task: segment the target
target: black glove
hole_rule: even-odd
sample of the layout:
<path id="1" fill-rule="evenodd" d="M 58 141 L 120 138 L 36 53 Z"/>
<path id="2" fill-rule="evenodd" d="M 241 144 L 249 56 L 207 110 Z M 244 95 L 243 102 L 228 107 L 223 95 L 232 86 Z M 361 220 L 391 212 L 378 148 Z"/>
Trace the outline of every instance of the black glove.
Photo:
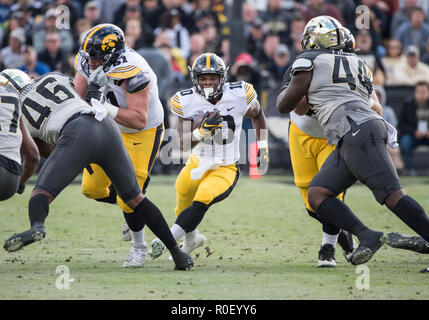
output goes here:
<path id="1" fill-rule="evenodd" d="M 373 84 L 371 80 L 368 76 L 365 75 L 364 77 L 359 77 L 359 79 L 362 85 L 367 89 L 368 93 L 368 94 L 370 97 L 373 91 Z"/>
<path id="2" fill-rule="evenodd" d="M 216 110 L 216 112 L 210 116 L 210 112 L 206 112 L 203 118 L 202 119 L 200 124 L 198 128 L 199 131 L 202 136 L 206 136 L 214 133 L 216 129 L 221 128 L 223 119 L 218 110 Z"/>
<path id="3" fill-rule="evenodd" d="M 23 194 L 25 189 L 25 184 L 20 184 L 17 191 L 18 194 Z"/>
<path id="4" fill-rule="evenodd" d="M 91 99 L 93 98 L 99 101 L 101 101 L 102 95 L 102 93 L 99 85 L 94 83 L 90 83 L 88 86 L 87 92 L 84 100 L 90 104 Z"/>

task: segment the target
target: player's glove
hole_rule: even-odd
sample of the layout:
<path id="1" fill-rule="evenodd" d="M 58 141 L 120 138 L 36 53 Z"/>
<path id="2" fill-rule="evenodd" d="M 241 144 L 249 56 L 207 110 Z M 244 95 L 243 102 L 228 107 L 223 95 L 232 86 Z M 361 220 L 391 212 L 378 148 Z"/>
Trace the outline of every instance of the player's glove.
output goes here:
<path id="1" fill-rule="evenodd" d="M 268 144 L 267 140 L 257 141 L 258 146 L 257 163 L 258 169 L 258 173 L 262 175 L 266 173 L 268 171 L 269 161 L 270 160 L 269 153 Z"/>
<path id="2" fill-rule="evenodd" d="M 23 194 L 25 190 L 25 184 L 20 184 L 17 191 L 18 194 Z"/>
<path id="3" fill-rule="evenodd" d="M 198 130 L 199 132 L 203 137 L 214 134 L 215 130 L 221 128 L 222 124 L 223 118 L 218 110 L 214 113 L 214 114 L 210 115 L 210 112 L 206 112 L 204 116 L 201 121 L 200 125 L 198 126 Z"/>
<path id="4" fill-rule="evenodd" d="M 92 72 L 88 82 L 88 86 L 86 95 L 85 100 L 89 103 L 93 98 L 99 101 L 100 101 L 102 97 L 102 93 L 99 89 L 107 85 L 108 80 L 102 66 L 100 66 Z"/>
<path id="5" fill-rule="evenodd" d="M 365 75 L 364 77 L 360 77 L 360 81 L 362 84 L 367 90 L 368 92 L 368 94 L 370 97 L 373 91 L 373 85 L 371 79 L 367 76 Z"/>

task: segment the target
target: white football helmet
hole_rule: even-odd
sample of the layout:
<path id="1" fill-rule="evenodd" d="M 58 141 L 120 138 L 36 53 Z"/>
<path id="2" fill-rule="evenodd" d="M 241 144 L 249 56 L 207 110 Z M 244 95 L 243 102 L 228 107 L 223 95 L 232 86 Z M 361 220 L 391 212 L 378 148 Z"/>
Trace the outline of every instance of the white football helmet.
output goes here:
<path id="1" fill-rule="evenodd" d="M 20 70 L 16 69 L 6 69 L 1 72 L 0 73 L 0 85 L 3 86 L 8 86 L 12 87 L 20 92 L 29 84 L 31 84 L 33 81 L 26 73 Z"/>

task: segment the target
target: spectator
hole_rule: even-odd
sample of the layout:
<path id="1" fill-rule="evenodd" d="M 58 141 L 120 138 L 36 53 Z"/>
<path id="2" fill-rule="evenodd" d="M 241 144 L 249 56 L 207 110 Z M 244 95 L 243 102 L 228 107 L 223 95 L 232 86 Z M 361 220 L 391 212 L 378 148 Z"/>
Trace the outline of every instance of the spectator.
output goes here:
<path id="1" fill-rule="evenodd" d="M 386 93 L 383 87 L 378 85 L 374 85 L 374 91 L 376 94 L 382 107 L 383 113 L 383 118 L 394 127 L 398 130 L 398 120 L 394 110 L 390 106 L 386 105 Z M 387 148 L 394 164 L 396 169 L 400 171 L 404 169 L 404 164 L 402 160 L 400 152 L 400 148 L 392 149 L 387 145 Z"/>
<path id="2" fill-rule="evenodd" d="M 409 45 L 413 45 L 418 46 L 420 50 L 424 49 L 426 42 L 429 37 L 429 24 L 424 22 L 425 16 L 423 9 L 417 7 L 412 9 L 410 17 L 410 21 L 405 22 L 400 25 L 397 29 L 394 37 L 399 40 L 404 48 L 408 47 Z"/>
<path id="3" fill-rule="evenodd" d="M 244 81 L 252 84 L 254 87 L 258 95 L 259 95 L 261 91 L 260 84 L 260 75 L 258 71 L 257 67 L 252 57 L 249 53 L 242 53 L 237 56 L 235 61 L 233 65 L 231 66 L 230 79 L 229 81 Z"/>
<path id="4" fill-rule="evenodd" d="M 291 61 L 294 61 L 297 55 L 303 50 L 302 45 L 302 38 L 303 38 L 302 34 L 300 35 L 297 34 L 293 39 L 293 42 L 291 50 Z"/>
<path id="5" fill-rule="evenodd" d="M 200 31 L 201 34 L 204 38 L 206 42 L 205 50 L 203 51 L 208 52 L 212 52 L 218 55 L 219 56 L 223 54 L 220 52 L 221 40 L 218 34 L 215 24 L 212 22 L 208 22 L 204 25 L 203 25 Z"/>
<path id="6" fill-rule="evenodd" d="M 114 15 L 119 8 L 125 1 L 126 0 L 97 0 L 98 7 L 100 8 L 100 20 L 106 23 L 114 23 Z M 86 0 L 82 0 L 78 2 L 81 2 L 83 1 L 86 2 Z"/>
<path id="7" fill-rule="evenodd" d="M 267 10 L 259 15 L 268 31 L 269 33 L 277 33 L 282 43 L 290 43 L 289 31 L 290 25 L 292 21 L 292 15 L 288 11 L 281 9 L 281 0 L 268 0 L 268 5 Z"/>
<path id="8" fill-rule="evenodd" d="M 58 32 L 48 32 L 45 38 L 45 49 L 39 56 L 39 61 L 40 61 L 48 65 L 52 71 L 58 70 L 57 71 L 61 70 L 62 66 L 65 62 L 65 58 L 64 54 L 61 50 L 61 40 L 59 36 Z"/>
<path id="9" fill-rule="evenodd" d="M 385 74 L 385 85 L 391 85 L 391 79 L 394 79 L 394 73 L 400 66 L 404 62 L 405 58 L 402 51 L 402 46 L 399 40 L 393 38 L 388 41 L 386 48 L 386 56 L 381 59 L 384 68 Z"/>
<path id="10" fill-rule="evenodd" d="M 131 47 L 136 50 L 140 49 L 146 46 L 145 39 L 145 34 L 143 34 L 142 25 L 139 19 L 134 19 L 134 18 L 126 21 L 124 32 L 125 36 L 127 37 L 131 37 L 134 44 L 135 45 Z M 150 36 L 150 40 L 154 37 Z M 153 41 L 149 42 L 152 43 Z"/>
<path id="11" fill-rule="evenodd" d="M 158 0 L 143 0 L 142 5 L 142 14 L 143 20 L 151 26 L 152 30 L 155 30 L 159 25 L 160 16 L 164 11 L 163 7 L 160 5 Z"/>
<path id="12" fill-rule="evenodd" d="M 39 61 L 38 60 L 37 53 L 33 46 L 26 46 L 23 51 L 23 65 L 19 67 L 19 69 L 27 73 L 32 78 L 36 80 L 41 76 L 51 71 L 51 70 L 48 65 Z"/>
<path id="13" fill-rule="evenodd" d="M 73 50 L 74 43 L 73 42 L 73 37 L 70 30 L 63 29 L 57 30 L 56 26 L 56 22 L 57 14 L 55 9 L 49 9 L 44 16 L 44 27 L 40 30 L 33 34 L 33 43 L 34 47 L 39 54 L 44 50 L 45 37 L 48 32 L 58 32 L 61 39 L 61 49 L 66 55 Z"/>
<path id="14" fill-rule="evenodd" d="M 264 41 L 263 46 L 263 54 L 257 61 L 259 68 L 264 69 L 269 64 L 273 62 L 273 59 L 275 51 L 277 47 L 280 43 L 280 39 L 278 35 L 274 34 L 267 34 Z"/>
<path id="15" fill-rule="evenodd" d="M 324 0 L 308 0 L 308 5 L 302 11 L 303 18 L 304 18 L 306 22 L 307 22 L 313 18 L 322 15 L 327 15 L 333 17 L 337 20 L 343 25 L 344 25 L 344 20 L 339 10 L 334 6 L 328 3 L 327 2 L 326 4 Z"/>
<path id="16" fill-rule="evenodd" d="M 210 1 L 204 0 L 196 1 L 196 6 L 194 10 L 190 15 L 190 21 L 192 21 L 192 24 L 187 26 L 192 32 L 196 32 L 202 28 L 205 24 L 209 23 L 213 23 L 218 31 L 219 29 L 219 22 L 215 13 L 211 10 L 210 5 Z"/>
<path id="17" fill-rule="evenodd" d="M 12 31 L 18 28 L 22 28 L 23 30 L 24 24 L 23 12 L 13 12 L 10 17 L 6 22 L 6 27 L 4 31 L 3 32 L 3 28 L 0 28 L 1 38 L 1 48 L 8 46 L 9 42 L 9 37 Z"/>
<path id="18" fill-rule="evenodd" d="M 140 5 L 140 0 L 126 0 L 125 3 L 120 6 L 116 10 L 113 17 L 113 22 L 114 24 L 119 26 L 119 25 L 123 24 L 124 20 L 125 13 L 128 7 L 139 7 Z"/>
<path id="19" fill-rule="evenodd" d="M 96 1 L 90 1 L 86 3 L 84 8 L 83 17 L 88 20 L 91 25 L 91 27 L 95 26 L 101 23 L 100 18 L 100 9 Z"/>
<path id="20" fill-rule="evenodd" d="M 258 13 L 254 6 L 253 6 L 246 1 L 246 2 L 243 3 L 242 12 L 242 18 L 245 25 L 244 28 L 244 33 L 246 37 L 248 37 L 250 32 L 251 27 L 255 20 L 257 19 Z M 258 18 L 258 21 L 261 21 L 261 25 L 263 25 L 263 23 L 262 19 Z"/>
<path id="21" fill-rule="evenodd" d="M 405 52 L 406 57 L 397 69 L 396 67 L 389 80 L 389 85 L 406 85 L 413 86 L 417 83 L 421 81 L 426 81 L 429 77 L 429 66 L 419 61 L 420 56 L 420 52 L 418 47 L 410 45 Z"/>
<path id="22" fill-rule="evenodd" d="M 335 6 L 339 11 L 344 20 L 344 22 L 343 26 L 344 26 L 351 30 L 353 29 L 355 25 L 356 16 L 356 8 L 357 4 L 354 3 L 357 1 L 351 0 L 326 0 L 326 4 L 329 4 Z"/>
<path id="23" fill-rule="evenodd" d="M 410 170 L 411 176 L 416 174 L 413 154 L 416 147 L 420 145 L 429 145 L 429 132 L 428 128 L 429 114 L 429 84 L 424 81 L 416 83 L 415 91 L 413 100 L 405 102 L 399 119 L 400 139 L 400 146 L 403 159 L 405 163 L 405 167 Z"/>
<path id="24" fill-rule="evenodd" d="M 254 58 L 258 61 L 263 57 L 264 45 L 263 46 L 265 35 L 265 29 L 263 23 L 263 21 L 259 18 L 257 18 L 252 22 L 249 35 L 247 39 L 247 52 L 251 52 Z"/>
<path id="25" fill-rule="evenodd" d="M 270 78 L 277 83 L 281 83 L 283 78 L 284 74 L 289 66 L 290 62 L 290 52 L 288 47 L 284 44 L 279 44 L 276 49 L 273 57 L 273 61 L 267 65 L 267 69 L 270 74 Z"/>
<path id="26" fill-rule="evenodd" d="M 398 27 L 405 22 L 410 22 L 411 12 L 414 8 L 419 6 L 419 0 L 405 0 L 404 5 L 402 9 L 394 13 L 391 23 L 390 34 L 392 36 L 394 36 L 396 32 Z"/>
<path id="27" fill-rule="evenodd" d="M 372 51 L 376 53 L 379 48 L 380 43 L 381 45 L 381 40 L 384 34 L 388 33 L 388 19 L 386 13 L 381 10 L 376 3 L 376 0 L 361 0 L 362 5 L 366 6 L 369 10 L 369 28 L 367 30 L 371 36 L 372 40 Z M 359 31 L 354 25 L 351 30 L 355 33 Z M 384 50 L 382 47 L 380 49 Z"/>
<path id="28" fill-rule="evenodd" d="M 193 33 L 190 37 L 190 55 L 199 55 L 203 53 L 204 53 L 204 51 L 206 43 L 205 38 L 199 33 Z"/>
<path id="29" fill-rule="evenodd" d="M 427 65 L 429 65 L 429 38 L 426 42 L 425 49 L 425 51 L 421 58 L 421 61 Z"/>
<path id="30" fill-rule="evenodd" d="M 14 0 L 0 0 L 0 22 L 1 24 L 5 22 L 8 18 L 11 11 L 11 7 L 14 2 Z"/>
<path id="31" fill-rule="evenodd" d="M 80 44 L 81 36 L 84 34 L 92 28 L 91 24 L 87 19 L 83 18 L 82 18 L 77 21 L 77 22 L 75 26 L 75 34 L 74 32 L 75 43 L 73 49 L 73 53 L 77 53 L 79 51 L 81 43 Z"/>
<path id="32" fill-rule="evenodd" d="M 224 62 L 225 62 L 226 66 L 229 66 L 231 62 L 230 49 L 230 39 L 228 38 L 223 38 L 221 42 L 221 47 L 220 49 L 221 53 L 221 57 Z"/>
<path id="33" fill-rule="evenodd" d="M 160 18 L 161 28 L 167 31 L 170 39 L 170 43 L 172 46 L 180 49 L 180 54 L 183 58 L 187 59 L 190 53 L 190 38 L 188 30 L 181 24 L 181 17 L 179 12 L 176 8 L 171 10 L 163 13 Z"/>
<path id="34" fill-rule="evenodd" d="M 362 58 L 371 70 L 372 71 L 374 80 L 373 79 L 374 84 L 384 85 L 384 69 L 381 60 L 377 56 L 377 55 L 373 53 L 372 48 L 373 48 L 372 43 L 372 38 L 370 34 L 367 30 L 361 30 L 356 38 L 357 54 L 360 58 Z"/>
<path id="35" fill-rule="evenodd" d="M 25 36 L 23 28 L 17 28 L 10 33 L 9 40 L 9 46 L 1 50 L 2 62 L 6 68 L 17 68 L 23 64 L 22 50 L 25 43 Z"/>

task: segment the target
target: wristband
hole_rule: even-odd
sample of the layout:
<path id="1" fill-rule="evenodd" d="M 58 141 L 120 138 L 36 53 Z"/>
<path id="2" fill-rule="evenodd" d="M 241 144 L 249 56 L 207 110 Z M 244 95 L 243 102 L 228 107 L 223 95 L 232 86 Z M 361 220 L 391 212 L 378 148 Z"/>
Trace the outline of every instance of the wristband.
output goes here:
<path id="1" fill-rule="evenodd" d="M 261 140 L 257 141 L 257 143 L 258 149 L 267 148 L 268 148 L 268 141 L 266 140 Z"/>
<path id="2" fill-rule="evenodd" d="M 106 110 L 108 115 L 112 118 L 113 118 L 114 120 L 117 115 L 119 108 L 107 102 L 104 102 L 104 106 Z"/>
<path id="3" fill-rule="evenodd" d="M 200 132 L 198 128 L 194 130 L 193 130 L 192 134 L 196 140 L 197 139 L 199 141 L 201 141 L 204 137 Z"/>

